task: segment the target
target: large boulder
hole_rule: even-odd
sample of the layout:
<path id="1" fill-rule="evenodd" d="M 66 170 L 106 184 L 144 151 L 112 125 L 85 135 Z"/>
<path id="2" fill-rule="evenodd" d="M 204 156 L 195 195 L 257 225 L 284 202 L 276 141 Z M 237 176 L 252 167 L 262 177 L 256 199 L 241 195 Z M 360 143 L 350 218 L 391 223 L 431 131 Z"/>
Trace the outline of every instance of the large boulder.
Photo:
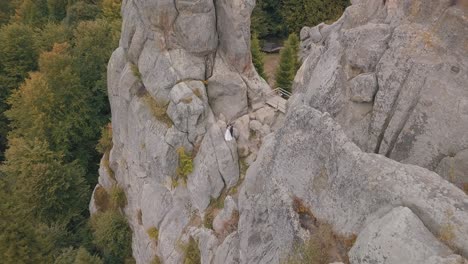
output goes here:
<path id="1" fill-rule="evenodd" d="M 468 256 L 468 198 L 466 194 L 434 173 L 426 169 L 411 165 L 404 165 L 382 156 L 363 152 L 347 138 L 339 125 L 326 113 L 322 113 L 310 107 L 298 105 L 292 109 L 286 118 L 284 126 L 266 139 L 256 161 L 249 169 L 239 199 L 240 220 L 239 224 L 241 263 L 278 263 L 279 259 L 290 251 L 296 239 L 303 231 L 297 215 L 292 206 L 293 199 L 299 199 L 313 213 L 315 217 L 332 225 L 335 232 L 343 236 L 358 234 L 371 222 L 383 216 L 393 208 L 403 205 L 409 208 L 433 234 L 441 234 L 450 229 L 450 241 L 445 241 L 465 256 Z"/>
<path id="2" fill-rule="evenodd" d="M 411 263 L 416 264 L 422 264 L 427 263 L 428 259 L 435 257 L 443 257 L 451 254 L 451 250 L 446 246 L 437 240 L 418 218 L 409 208 L 403 207 L 396 207 L 383 217 L 369 224 L 359 235 L 353 247 L 349 253 L 351 264 L 370 263 L 395 264 Z"/>
<path id="3" fill-rule="evenodd" d="M 465 135 L 468 130 L 468 117 L 466 109 L 468 98 L 466 86 L 468 82 L 468 57 L 466 53 L 466 44 L 468 33 L 468 19 L 464 5 L 450 0 L 439 1 L 425 0 L 409 1 L 376 1 L 364 0 L 355 2 L 345 12 L 342 18 L 332 25 L 319 25 L 313 28 L 304 28 L 302 35 L 302 51 L 304 62 L 296 77 L 294 90 L 301 93 L 305 103 L 324 112 L 330 113 L 342 126 L 346 134 L 363 150 L 381 154 L 401 162 L 418 165 L 432 170 L 436 169 L 443 158 L 450 157 L 468 147 L 468 139 Z"/>

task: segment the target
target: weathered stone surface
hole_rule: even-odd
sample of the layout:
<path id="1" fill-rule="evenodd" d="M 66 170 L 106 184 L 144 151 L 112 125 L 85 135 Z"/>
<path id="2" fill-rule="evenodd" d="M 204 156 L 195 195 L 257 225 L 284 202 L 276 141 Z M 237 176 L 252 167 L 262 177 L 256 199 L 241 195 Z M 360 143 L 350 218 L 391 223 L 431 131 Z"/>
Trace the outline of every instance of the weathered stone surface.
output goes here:
<path id="1" fill-rule="evenodd" d="M 349 253 L 351 264 L 366 263 L 398 264 L 405 263 L 426 263 L 429 258 L 434 256 L 438 256 L 442 257 L 450 254 L 449 248 L 437 240 L 424 225 L 414 213 L 407 207 L 396 207 L 383 217 L 367 225 L 365 229 L 361 231 L 353 247 Z"/>
<path id="2" fill-rule="evenodd" d="M 213 263 L 233 263 L 231 264 L 242 263 L 240 262 L 239 251 L 239 237 L 237 232 L 235 232 L 226 237 L 225 239 L 221 245 L 220 245 L 216 251 L 215 257 Z"/>
<path id="3" fill-rule="evenodd" d="M 468 149 L 458 153 L 453 157 L 447 157 L 441 160 L 441 161 L 435 171 L 441 176 L 447 180 L 453 183 L 467 192 L 468 190 Z"/>
<path id="4" fill-rule="evenodd" d="M 215 61 L 215 65 L 213 75 L 209 80 L 207 89 L 209 101 L 214 114 L 217 118 L 221 113 L 225 116 L 228 122 L 230 122 L 239 117 L 247 113 L 247 86 L 239 74 L 229 69 L 223 59 L 218 56 Z"/>
<path id="5" fill-rule="evenodd" d="M 345 136 L 341 129 L 328 114 L 324 114 L 305 106 L 295 106 L 288 115 L 284 126 L 265 140 L 256 162 L 249 169 L 239 197 L 240 220 L 239 224 L 241 263 L 276 263 L 281 255 L 291 249 L 295 237 L 299 234 L 301 229 L 297 215 L 291 207 L 293 196 L 301 199 L 317 218 L 326 221 L 332 225 L 335 232 L 343 235 L 358 234 L 370 223 L 395 207 L 403 205 L 411 209 L 432 233 L 438 234 L 449 226 L 453 232 L 452 245 L 466 256 L 468 252 L 468 222 L 464 220 L 468 215 L 468 198 L 462 191 L 428 170 L 412 165 L 403 165 L 379 155 L 364 153 Z"/>
<path id="6" fill-rule="evenodd" d="M 329 112 L 342 126 L 346 134 L 363 150 L 382 154 L 395 160 L 420 166 L 434 170 L 442 159 L 468 148 L 466 133 L 468 129 L 468 117 L 465 110 L 468 96 L 466 86 L 468 82 L 468 58 L 464 44 L 468 35 L 468 19 L 461 4 L 453 5 L 448 1 L 417 0 L 407 4 L 396 1 L 374 1 L 355 1 L 345 12 L 342 18 L 332 25 L 321 25 L 308 30 L 307 37 L 318 30 L 324 39 L 320 42 L 312 41 L 310 37 L 305 38 L 301 45 L 304 62 L 296 77 L 294 90 L 304 95 L 299 95 L 305 103 L 324 112 Z M 372 84 L 370 77 L 366 85 L 357 84 L 363 73 L 376 76 L 378 80 Z M 371 102 L 371 94 L 376 96 L 373 104 L 366 104 Z M 366 88 L 365 94 L 360 94 L 363 90 L 357 91 L 359 87 Z"/>
<path id="7" fill-rule="evenodd" d="M 203 263 L 212 263 L 216 250 L 219 244 L 218 240 L 212 230 L 204 228 L 191 228 L 188 233 L 191 236 L 197 241 L 198 241 L 198 245 L 200 252 L 201 257 L 200 262 Z"/>
<path id="8" fill-rule="evenodd" d="M 249 121 L 250 121 L 249 115 L 245 115 L 235 121 L 234 126 L 235 130 L 236 129 L 238 135 L 237 137 L 237 141 L 238 151 L 239 157 L 246 157 L 249 153 L 249 147 L 250 143 L 249 139 L 250 135 Z"/>
<path id="9" fill-rule="evenodd" d="M 226 230 L 226 226 L 230 220 L 232 220 L 233 216 L 238 210 L 237 205 L 233 198 L 231 196 L 227 196 L 224 202 L 224 207 L 218 214 L 213 221 L 213 227 L 214 231 L 220 235 L 226 235 L 227 237 L 229 230 Z"/>
<path id="10" fill-rule="evenodd" d="M 376 78 L 374 74 L 360 74 L 354 78 L 350 81 L 351 101 L 359 103 L 364 102 L 372 102 L 378 87 Z"/>

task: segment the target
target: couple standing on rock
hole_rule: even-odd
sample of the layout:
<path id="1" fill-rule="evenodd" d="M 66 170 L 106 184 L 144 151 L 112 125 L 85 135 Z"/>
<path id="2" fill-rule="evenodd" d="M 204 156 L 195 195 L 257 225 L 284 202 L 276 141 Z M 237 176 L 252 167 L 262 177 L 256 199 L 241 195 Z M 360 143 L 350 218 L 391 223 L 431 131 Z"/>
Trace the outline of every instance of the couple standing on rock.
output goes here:
<path id="1" fill-rule="evenodd" d="M 225 140 L 228 141 L 232 141 L 233 139 L 233 125 L 231 124 L 230 123 L 227 127 L 225 134 Z"/>

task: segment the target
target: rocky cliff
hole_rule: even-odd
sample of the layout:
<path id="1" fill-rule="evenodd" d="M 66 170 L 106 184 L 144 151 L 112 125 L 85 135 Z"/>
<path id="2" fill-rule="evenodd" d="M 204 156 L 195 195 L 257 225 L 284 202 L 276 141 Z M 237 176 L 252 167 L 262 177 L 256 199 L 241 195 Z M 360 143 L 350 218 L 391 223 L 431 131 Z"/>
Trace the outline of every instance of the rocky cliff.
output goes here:
<path id="1" fill-rule="evenodd" d="M 156 256 L 163 263 L 183 263 L 185 245 L 193 238 L 200 251 L 201 263 L 280 263 L 305 242 L 322 235 L 323 225 L 330 229 L 329 260 L 356 263 L 463 263 L 468 255 L 468 196 L 460 189 L 467 180 L 468 119 L 467 22 L 465 2 L 430 0 L 356 0 L 335 24 L 303 29 L 301 33 L 303 64 L 296 77 L 293 97 L 286 116 L 263 104 L 262 98 L 271 90 L 253 69 L 250 52 L 250 16 L 255 0 L 125 0 L 122 6 L 124 20 L 120 46 L 113 54 L 108 67 L 109 94 L 112 111 L 113 149 L 102 160 L 97 190 L 119 185 L 125 190 L 128 202 L 124 210 L 133 232 L 133 255 L 138 263 L 150 263 Z M 225 141 L 224 133 L 227 123 L 234 124 L 234 141 Z M 92 213 L 102 209 L 94 196 L 89 207 Z"/>

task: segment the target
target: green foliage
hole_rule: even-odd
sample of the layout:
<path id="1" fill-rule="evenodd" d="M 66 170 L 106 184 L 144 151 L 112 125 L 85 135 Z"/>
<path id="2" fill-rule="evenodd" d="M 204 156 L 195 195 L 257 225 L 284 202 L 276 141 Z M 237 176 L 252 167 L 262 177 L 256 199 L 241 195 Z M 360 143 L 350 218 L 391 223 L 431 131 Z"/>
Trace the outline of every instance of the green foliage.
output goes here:
<path id="1" fill-rule="evenodd" d="M 254 33 L 253 35 L 252 33 L 251 49 L 252 57 L 252 61 L 258 74 L 263 78 L 266 79 L 266 76 L 264 70 L 264 55 L 261 51 L 260 44 L 258 37 L 256 33 Z"/>
<path id="2" fill-rule="evenodd" d="M 14 192 L 18 207 L 28 215 L 44 223 L 51 224 L 57 223 L 64 225 L 68 224 L 73 219 L 77 219 L 86 208 L 87 201 L 89 196 L 89 188 L 86 184 L 84 178 L 84 170 L 76 162 L 68 163 L 64 163 L 60 154 L 51 151 L 46 143 L 38 140 L 29 141 L 21 138 L 12 138 L 10 141 L 10 147 L 6 153 L 7 160 L 2 167 L 2 171 L 15 183 L 12 188 Z"/>
<path id="3" fill-rule="evenodd" d="M 155 241 L 157 241 L 159 236 L 159 231 L 156 227 L 152 227 L 147 230 L 147 233 L 150 238 L 151 239 Z"/>
<path id="4" fill-rule="evenodd" d="M 55 43 L 63 43 L 71 41 L 71 31 L 65 25 L 58 23 L 48 22 L 50 23 L 45 24 L 43 28 L 36 30 L 34 43 L 37 51 L 51 51 Z"/>
<path id="5" fill-rule="evenodd" d="M 61 254 L 56 258 L 54 264 L 103 264 L 103 262 L 98 256 L 94 256 L 89 253 L 85 248 L 81 247 L 78 249 L 74 249 L 70 247 L 63 250 Z"/>
<path id="6" fill-rule="evenodd" d="M 78 77 L 71 67 L 72 59 L 68 52 L 69 45 L 65 44 L 56 44 L 51 52 L 45 52 L 39 57 L 40 72 L 31 74 L 30 78 L 13 94 L 8 101 L 11 105 L 11 109 L 6 112 L 6 116 L 11 120 L 12 131 L 10 136 L 17 137 L 24 137 L 29 139 L 38 138 L 49 143 L 49 149 L 63 153 L 66 161 L 78 160 L 83 167 L 87 168 L 92 158 L 99 132 L 99 125 L 92 103 L 90 91 L 83 88 Z"/>
<path id="7" fill-rule="evenodd" d="M 92 97 L 89 103 L 92 104 L 98 114 L 97 117 L 103 117 L 97 121 L 102 125 L 107 122 L 107 118 L 110 114 L 110 110 L 107 97 L 107 63 L 114 49 L 118 46 L 118 42 L 120 30 L 120 21 L 111 22 L 101 19 L 93 21 L 86 21 L 79 23 L 73 34 L 74 40 L 73 47 L 70 54 L 73 58 L 73 68 L 79 77 L 81 85 L 91 92 Z"/>
<path id="8" fill-rule="evenodd" d="M 131 70 L 134 76 L 140 81 L 142 81 L 142 76 L 137 65 L 135 64 L 131 64 L 130 67 L 131 65 Z"/>
<path id="9" fill-rule="evenodd" d="M 186 153 L 185 149 L 182 147 L 176 150 L 179 156 L 179 165 L 176 172 L 179 177 L 184 180 L 185 184 L 186 183 L 188 175 L 193 172 L 193 161 L 192 156 L 190 153 Z"/>
<path id="10" fill-rule="evenodd" d="M 18 5 L 16 7 L 14 21 L 32 26 L 40 27 L 46 22 L 48 17 L 48 13 L 47 0 L 24 0 L 22 1 L 17 1 Z"/>
<path id="11" fill-rule="evenodd" d="M 117 211 L 110 210 L 108 211 L 94 215 L 91 219 L 91 224 L 94 238 L 94 242 L 98 249 L 101 253 L 106 263 L 122 263 L 126 258 L 131 256 L 131 243 L 132 237 L 130 228 L 125 217 Z"/>
<path id="12" fill-rule="evenodd" d="M 256 5 L 252 13 L 251 22 L 251 27 L 252 31 L 257 33 L 259 38 L 263 39 L 269 37 L 283 37 L 285 33 L 285 28 L 282 17 L 280 13 L 281 7 L 281 1 L 275 0 L 257 0 Z"/>
<path id="13" fill-rule="evenodd" d="M 121 9 L 121 0 L 103 0 L 102 3 L 102 11 L 103 17 L 109 20 L 113 20 L 120 19 L 121 17 L 120 13 Z"/>
<path id="14" fill-rule="evenodd" d="M 34 32 L 32 28 L 26 25 L 14 23 L 0 27 L 0 114 L 0 161 L 4 160 L 4 152 L 6 148 L 7 142 L 6 136 L 9 131 L 9 123 L 6 116 L 4 114 L 9 107 L 7 104 L 7 99 L 11 94 L 27 76 L 29 72 L 37 68 L 37 59 L 38 55 L 34 46 Z"/>
<path id="15" fill-rule="evenodd" d="M 96 149 L 99 153 L 104 154 L 108 152 L 112 149 L 113 145 L 112 136 L 112 125 L 113 124 L 109 123 L 107 125 L 102 128 L 101 133 L 101 138 L 100 138 L 97 146 Z"/>
<path id="16" fill-rule="evenodd" d="M 0 0 L 0 26 L 4 24 L 8 23 L 9 20 L 11 15 L 13 15 L 13 11 L 14 11 L 10 0 Z"/>
<path id="17" fill-rule="evenodd" d="M 48 13 L 49 15 L 50 20 L 55 21 L 61 21 L 66 15 L 66 11 L 69 1 L 67 0 L 47 0 Z"/>
<path id="18" fill-rule="evenodd" d="M 67 11 L 67 15 L 64 20 L 66 24 L 70 26 L 74 26 L 78 24 L 80 21 L 84 21 L 93 20 L 98 16 L 100 12 L 99 7 L 93 4 L 87 3 L 83 1 L 77 1 L 77 2 L 70 6 Z"/>
<path id="19" fill-rule="evenodd" d="M 281 15 L 284 22 L 287 26 L 289 33 L 299 33 L 302 27 L 307 26 L 314 26 L 322 22 L 329 22 L 335 20 L 340 17 L 346 7 L 350 4 L 348 0 L 283 0 L 281 7 Z"/>
<path id="20" fill-rule="evenodd" d="M 201 264 L 201 256 L 200 251 L 198 247 L 198 243 L 199 242 L 195 241 L 191 236 L 187 244 L 182 246 L 183 251 L 185 256 L 184 259 L 183 264 Z"/>
<path id="21" fill-rule="evenodd" d="M 150 264 L 161 264 L 162 263 L 157 255 L 155 256 L 154 257 Z"/>
<path id="22" fill-rule="evenodd" d="M 111 205 L 114 207 L 112 208 L 122 208 L 126 206 L 127 204 L 127 199 L 124 191 L 121 187 L 117 185 L 113 185 L 111 188 L 110 193 L 109 193 Z"/>
<path id="23" fill-rule="evenodd" d="M 276 86 L 284 89 L 291 92 L 292 86 L 293 81 L 296 73 L 299 66 L 298 57 L 297 53 L 299 49 L 298 40 L 297 36 L 294 34 L 290 34 L 287 41 L 286 41 L 283 49 L 281 49 L 279 66 L 276 73 Z"/>

